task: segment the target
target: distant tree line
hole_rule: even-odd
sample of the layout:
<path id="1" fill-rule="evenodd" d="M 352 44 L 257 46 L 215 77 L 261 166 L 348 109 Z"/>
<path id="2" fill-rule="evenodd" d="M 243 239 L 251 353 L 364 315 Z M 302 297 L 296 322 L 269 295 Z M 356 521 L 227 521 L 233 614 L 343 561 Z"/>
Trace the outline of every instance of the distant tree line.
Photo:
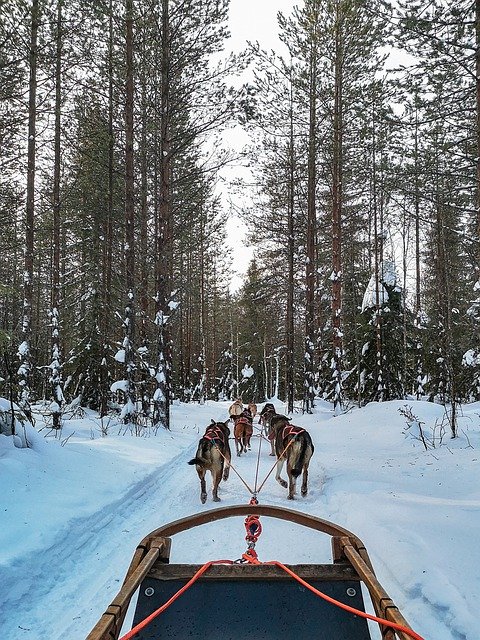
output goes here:
<path id="1" fill-rule="evenodd" d="M 349 402 L 365 403 L 412 396 L 452 403 L 452 434 L 457 404 L 480 399 L 480 5 L 466 0 L 415 0 L 391 5 L 383 0 L 303 0 L 290 16 L 277 15 L 284 55 L 273 54 L 253 45 L 242 55 L 225 54 L 229 0 L 14 0 L 0 4 L 0 318 L 0 394 L 12 393 L 27 413 L 33 400 L 47 399 L 55 428 L 60 427 L 62 411 L 73 399 L 104 414 L 115 409 L 126 423 L 169 428 L 170 402 L 243 397 L 245 401 L 281 397 L 290 412 L 299 399 L 310 413 L 318 397 L 329 401 L 340 411 Z M 254 183 L 251 204 L 240 206 L 255 254 L 239 293 L 230 293 L 231 259 L 226 248 L 227 208 L 217 189 L 222 167 L 233 159 L 222 143 L 231 127 L 241 123 L 253 140 L 247 153 Z M 408 54 L 409 65 L 392 69 L 390 51 Z M 255 77 L 247 86 L 236 80 L 248 63 Z"/>

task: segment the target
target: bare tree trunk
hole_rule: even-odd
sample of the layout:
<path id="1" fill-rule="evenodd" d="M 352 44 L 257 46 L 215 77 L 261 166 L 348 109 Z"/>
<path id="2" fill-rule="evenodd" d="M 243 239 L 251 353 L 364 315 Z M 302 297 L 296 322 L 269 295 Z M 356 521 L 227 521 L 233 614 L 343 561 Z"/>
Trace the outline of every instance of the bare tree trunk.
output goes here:
<path id="1" fill-rule="evenodd" d="M 142 343 L 146 343 L 146 319 L 148 315 L 149 308 L 148 301 L 148 263 L 147 259 L 148 239 L 148 207 L 147 198 L 148 194 L 147 175 L 147 129 L 148 125 L 147 114 L 147 81 L 144 63 L 141 70 L 141 110 L 142 114 L 140 151 L 141 155 L 140 166 L 140 253 L 141 257 L 140 262 L 140 276 L 139 305 L 142 317 L 141 326 L 141 333 Z M 142 39 L 142 61 L 144 61 L 146 56 L 145 47 L 145 32 Z"/>
<path id="2" fill-rule="evenodd" d="M 61 425 L 61 418 L 63 399 L 63 394 L 61 386 L 61 363 L 59 313 L 60 291 L 60 197 L 61 157 L 61 74 L 62 52 L 62 8 L 63 0 L 58 0 L 57 8 L 56 58 L 55 81 L 55 122 L 54 153 L 53 202 L 53 251 L 52 274 L 51 309 L 51 347 L 50 382 L 52 387 L 53 405 L 52 413 L 54 429 L 59 429 Z"/>
<path id="3" fill-rule="evenodd" d="M 294 175 L 295 157 L 294 140 L 292 83 L 290 83 L 290 139 L 289 178 L 288 182 L 289 188 L 288 217 L 288 271 L 287 294 L 286 325 L 286 391 L 287 413 L 293 413 L 294 403 Z"/>
<path id="4" fill-rule="evenodd" d="M 476 257 L 476 263 L 477 281 L 480 286 L 480 0 L 475 0 L 475 22 L 476 42 L 475 57 L 476 79 L 476 208 L 477 212 L 476 231 L 477 248 Z"/>
<path id="5" fill-rule="evenodd" d="M 160 182 L 159 205 L 158 239 L 156 281 L 157 291 L 157 308 L 156 321 L 158 328 L 158 358 L 156 379 L 157 387 L 154 397 L 154 424 L 170 429 L 170 374 L 171 366 L 170 341 L 167 324 L 168 318 L 167 306 L 169 295 L 169 267 L 171 215 L 171 194 L 170 175 L 171 171 L 170 146 L 170 106 L 169 102 L 170 94 L 169 88 L 170 50 L 169 0 L 162 0 L 161 66 L 160 143 L 160 163 L 159 178 Z"/>
<path id="6" fill-rule="evenodd" d="M 34 259 L 35 168 L 36 144 L 36 102 L 37 80 L 37 45 L 39 0 L 32 0 L 29 60 L 29 106 L 28 129 L 26 204 L 25 242 L 24 267 L 24 295 L 22 325 L 22 342 L 18 351 L 20 357 L 19 382 L 21 388 L 19 402 L 24 411 L 31 417 L 30 405 L 32 365 L 31 354 L 33 289 Z"/>
<path id="7" fill-rule="evenodd" d="M 375 97 L 374 99 L 372 113 L 372 187 L 373 211 L 374 253 L 375 302 L 375 322 L 376 344 L 376 369 L 375 373 L 376 377 L 374 395 L 374 400 L 381 401 L 384 399 L 383 394 L 384 389 L 383 384 L 383 375 L 382 362 L 383 352 L 381 318 L 381 306 L 383 301 L 380 299 L 381 275 L 381 269 L 382 261 L 381 257 L 382 245 L 381 233 L 378 222 L 379 218 L 377 195 L 377 169 L 376 165 L 377 161 L 376 138 Z"/>
<path id="8" fill-rule="evenodd" d="M 104 236 L 102 279 L 103 290 L 102 309 L 102 325 L 103 355 L 101 369 L 100 414 L 102 418 L 108 411 L 108 366 L 107 362 L 108 348 L 108 315 L 111 304 L 112 268 L 113 225 L 114 151 L 113 104 L 113 1 L 109 0 L 109 29 L 108 52 L 108 187 L 107 210 L 103 226 L 103 238 Z"/>
<path id="9" fill-rule="evenodd" d="M 134 251 L 135 245 L 134 222 L 134 174 L 133 123 L 134 82 L 133 77 L 133 0 L 126 0 L 126 74 L 125 133 L 125 246 L 124 250 L 125 262 L 125 281 L 127 296 L 124 325 L 125 333 L 124 343 L 125 359 L 126 399 L 127 406 L 123 415 L 126 423 L 134 421 L 136 412 L 135 404 L 136 400 L 134 377 L 135 365 L 134 349 L 135 329 L 135 256 Z"/>
<path id="10" fill-rule="evenodd" d="M 204 219 L 204 211 L 202 210 L 199 217 L 200 231 L 200 239 L 199 237 L 200 247 L 199 255 L 200 263 L 200 340 L 199 372 L 198 395 L 199 403 L 204 405 L 205 399 L 205 389 L 207 380 L 206 361 L 206 313 L 205 274 Z"/>
<path id="11" fill-rule="evenodd" d="M 343 192 L 342 181 L 343 145 L 343 105 L 342 100 L 343 64 L 343 57 L 340 18 L 337 5 L 337 13 L 335 39 L 335 77 L 334 100 L 333 145 L 333 175 L 332 198 L 332 318 L 333 340 L 332 379 L 334 390 L 333 400 L 335 409 L 343 405 L 342 375 L 343 363 L 342 305 L 342 202 Z"/>
<path id="12" fill-rule="evenodd" d="M 316 73 L 315 34 L 312 34 L 312 50 L 310 54 L 309 103 L 309 128 L 308 153 L 307 202 L 306 256 L 306 269 L 305 273 L 306 293 L 305 324 L 305 346 L 304 411 L 311 413 L 314 405 L 314 372 L 315 334 L 315 286 L 316 282 L 315 253 L 316 201 Z"/>
<path id="13" fill-rule="evenodd" d="M 415 223 L 415 317 L 416 339 L 416 361 L 415 366 L 416 370 L 415 393 L 418 401 L 424 393 L 423 384 L 423 347 L 420 335 L 422 321 L 421 280 L 421 264 L 420 241 L 420 196 L 419 173 L 419 160 L 418 155 L 419 151 L 418 142 L 419 125 L 418 118 L 418 108 L 415 103 L 415 127 L 414 150 L 415 157 L 414 166 L 414 187 L 415 191 L 414 195 Z"/>

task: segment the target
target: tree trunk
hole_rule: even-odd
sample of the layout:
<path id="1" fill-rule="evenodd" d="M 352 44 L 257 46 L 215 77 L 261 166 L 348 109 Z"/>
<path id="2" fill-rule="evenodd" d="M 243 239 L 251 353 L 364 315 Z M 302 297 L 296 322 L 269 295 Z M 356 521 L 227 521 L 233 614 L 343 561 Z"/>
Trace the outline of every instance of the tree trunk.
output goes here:
<path id="1" fill-rule="evenodd" d="M 381 232 L 379 229 L 379 217 L 377 193 L 377 172 L 376 127 L 377 125 L 375 117 L 375 96 L 372 107 L 372 188 L 373 210 L 374 253 L 375 302 L 376 365 L 376 369 L 375 373 L 376 379 L 373 399 L 379 401 L 383 401 L 384 386 L 382 364 L 383 360 L 383 356 L 381 307 L 383 302 L 380 298 L 382 256 L 382 243 Z"/>
<path id="2" fill-rule="evenodd" d="M 51 365 L 50 382 L 52 387 L 53 405 L 53 429 L 60 429 L 63 395 L 61 384 L 61 357 L 59 329 L 60 275 L 60 214 L 61 140 L 61 74 L 62 52 L 62 8 L 63 0 L 58 0 L 57 5 L 56 59 L 55 80 L 55 122 L 54 153 L 53 202 L 53 250 L 52 273 L 51 312 Z"/>
<path id="3" fill-rule="evenodd" d="M 287 293 L 286 326 L 286 391 L 287 413 L 293 413 L 294 403 L 294 177 L 295 159 L 294 140 L 292 83 L 290 83 L 290 139 L 289 178 L 288 182 L 289 188 L 288 217 L 288 270 Z"/>
<path id="4" fill-rule="evenodd" d="M 167 324 L 169 314 L 167 308 L 169 293 L 169 257 L 171 250 L 170 246 L 171 210 L 170 175 L 171 171 L 170 146 L 170 92 L 169 88 L 170 50 L 169 0 L 162 0 L 161 66 L 160 130 L 159 205 L 156 282 L 157 292 L 157 308 L 156 321 L 158 328 L 158 359 L 156 379 L 157 383 L 154 399 L 154 423 L 169 430 L 170 426 L 170 380 L 171 362 L 170 339 Z"/>
<path id="5" fill-rule="evenodd" d="M 125 282 L 127 294 L 124 325 L 125 333 L 124 343 L 125 359 L 126 399 L 127 406 L 123 415 L 126 423 L 135 421 L 135 404 L 136 398 L 134 382 L 135 361 L 134 352 L 135 324 L 135 256 L 134 251 L 135 245 L 134 222 L 134 173 L 133 126 L 134 91 L 133 68 L 133 0 L 126 0 L 126 75 L 125 130 L 125 248 L 124 252 L 125 262 Z"/>
<path id="6" fill-rule="evenodd" d="M 477 246 L 476 259 L 477 281 L 480 286 L 480 0 L 475 0 L 475 23 L 476 41 L 475 58 L 476 80 L 476 233 Z"/>
<path id="7" fill-rule="evenodd" d="M 31 353 L 33 289 L 34 237 L 35 185 L 36 125 L 37 58 L 37 42 L 39 5 L 38 0 L 32 0 L 29 60 L 29 100 L 27 166 L 25 241 L 24 268 L 24 295 L 22 325 L 22 343 L 19 348 L 20 363 L 19 374 L 20 394 L 19 403 L 29 417 L 31 416 L 30 403 L 32 366 Z"/>
<path id="8" fill-rule="evenodd" d="M 109 377 L 108 366 L 108 314 L 111 307 L 112 265 L 113 223 L 114 154 L 113 97 L 113 0 L 109 0 L 109 29 L 108 52 L 108 183 L 107 210 L 103 226 L 103 233 L 104 241 L 103 248 L 102 283 L 103 287 L 102 312 L 102 337 L 103 343 L 102 348 L 103 354 L 101 369 L 100 412 L 101 418 L 108 413 L 108 381 Z"/>
<path id="9" fill-rule="evenodd" d="M 315 34 L 312 34 L 312 50 L 310 56 L 309 99 L 309 127 L 308 152 L 307 201 L 306 257 L 305 283 L 306 287 L 305 330 L 305 368 L 304 391 L 304 411 L 311 413 L 314 405 L 314 367 L 315 339 L 315 292 L 316 274 L 315 251 L 316 203 L 316 75 Z"/>
<path id="10" fill-rule="evenodd" d="M 343 139 L 343 107 L 342 100 L 343 64 L 342 40 L 340 31 L 341 27 L 340 22 L 339 9 L 337 5 L 337 12 L 335 36 L 335 76 L 334 99 L 333 144 L 333 175 L 332 198 L 332 317 L 333 341 L 332 375 L 334 408 L 337 409 L 343 405 L 342 377 L 343 359 L 343 336 L 341 328 L 342 322 L 342 192 L 342 171 L 343 155 L 342 151 Z"/>

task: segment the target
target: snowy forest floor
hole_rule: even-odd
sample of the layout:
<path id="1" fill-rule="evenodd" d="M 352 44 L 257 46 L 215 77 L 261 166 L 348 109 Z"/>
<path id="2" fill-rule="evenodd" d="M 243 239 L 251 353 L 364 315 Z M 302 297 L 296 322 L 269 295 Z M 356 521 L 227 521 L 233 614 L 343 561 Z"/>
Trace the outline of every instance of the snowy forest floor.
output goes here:
<path id="1" fill-rule="evenodd" d="M 172 430 L 136 437 L 112 421 L 104 438 L 99 418 L 91 412 L 65 421 L 60 437 L 47 436 L 39 414 L 31 449 L 15 449 L 11 439 L 0 435 L 0 475 L 2 482 L 0 509 L 0 635 L 7 640 L 83 640 L 118 591 L 137 543 L 150 531 L 173 520 L 218 506 L 211 501 L 210 478 L 207 504 L 200 504 L 198 476 L 187 462 L 195 454 L 197 441 L 212 418 L 226 420 L 229 403 L 177 404 L 172 409 Z M 335 417 L 327 403 L 318 402 L 312 415 L 295 414 L 293 422 L 310 430 L 316 448 L 310 467 L 309 496 L 290 501 L 272 474 L 257 498 L 263 504 L 281 505 L 330 520 L 356 533 L 365 542 L 378 577 L 412 627 L 427 640 L 479 640 L 480 624 L 477 614 L 480 588 L 478 532 L 480 528 L 479 450 L 480 446 L 480 403 L 463 406 L 458 438 L 452 440 L 444 423 L 444 407 L 421 401 L 374 403 Z M 274 519 L 264 518 L 262 535 L 256 548 L 261 560 L 277 559 L 287 563 L 315 563 L 331 561 L 330 537 Z M 201 563 L 215 558 L 238 558 L 245 549 L 243 518 L 232 518 L 174 536 L 170 561 Z M 260 443 L 259 485 L 274 463 L 266 442 L 254 437 L 251 452 L 231 462 L 253 487 Z M 220 485 L 221 505 L 246 504 L 251 497 L 234 472 L 227 482 Z M 399 410 L 408 405 L 423 424 L 424 433 L 437 445 L 427 451 L 419 438 L 418 425 L 409 426 Z M 378 630 L 372 628 L 372 637 L 379 638 Z M 278 411 L 285 411 L 281 403 L 275 402 Z"/>

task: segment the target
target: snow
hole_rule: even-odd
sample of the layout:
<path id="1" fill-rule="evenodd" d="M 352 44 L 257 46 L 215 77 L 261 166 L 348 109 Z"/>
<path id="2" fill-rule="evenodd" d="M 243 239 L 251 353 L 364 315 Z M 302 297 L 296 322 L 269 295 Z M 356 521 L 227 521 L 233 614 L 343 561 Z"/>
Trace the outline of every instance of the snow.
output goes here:
<path id="1" fill-rule="evenodd" d="M 254 374 L 254 370 L 251 366 L 246 364 L 243 368 L 242 371 L 242 375 L 244 379 L 247 379 L 253 376 Z"/>
<path id="2" fill-rule="evenodd" d="M 144 437 L 137 437 L 112 418 L 101 421 L 92 411 L 67 420 L 55 439 L 38 413 L 30 449 L 14 447 L 13 438 L 0 435 L 0 475 L 3 481 L 0 508 L 0 629 L 7 640 L 83 640 L 118 591 L 137 544 L 153 529 L 179 518 L 218 506 L 212 502 L 208 475 L 209 496 L 205 506 L 199 502 L 199 482 L 194 468 L 186 463 L 195 453 L 198 439 L 211 420 L 228 418 L 228 402 L 173 405 L 171 431 L 144 432 Z M 329 404 L 319 400 L 312 415 L 295 414 L 293 422 L 308 429 L 316 447 L 310 467 L 308 497 L 286 500 L 286 492 L 271 475 L 258 495 L 260 503 L 285 506 L 330 520 L 356 533 L 366 545 L 379 580 L 415 630 L 427 640 L 478 640 L 480 626 L 477 613 L 480 590 L 478 532 L 480 528 L 480 486 L 478 482 L 480 435 L 480 403 L 464 405 L 459 418 L 459 438 L 451 440 L 447 431 L 436 447 L 425 450 L 417 428 L 408 425 L 404 414 L 406 403 L 425 433 L 439 433 L 440 425 L 446 425 L 444 407 L 422 401 L 374 403 L 335 417 Z M 246 547 L 243 518 L 231 518 L 173 536 L 171 562 L 201 563 L 210 559 L 239 558 Z M 256 547 L 260 559 L 288 562 L 330 562 L 330 537 L 276 519 L 262 518 L 263 532 Z M 274 463 L 265 441 L 254 437 L 251 453 L 231 460 L 238 471 L 252 487 L 259 459 L 258 487 Z M 221 505 L 246 504 L 251 496 L 234 472 L 220 487 Z M 372 637 L 379 640 L 379 633 L 372 626 Z M 277 412 L 286 408 L 275 399 Z"/>
<path id="3" fill-rule="evenodd" d="M 17 352 L 19 356 L 24 356 L 22 357 L 28 356 L 30 352 L 29 345 L 27 341 L 23 341 L 19 346 Z"/>
<path id="4" fill-rule="evenodd" d="M 477 353 L 474 349 L 469 349 L 463 356 L 462 360 L 462 364 L 465 366 L 472 366 L 472 367 L 480 365 L 480 352 Z"/>
<path id="5" fill-rule="evenodd" d="M 388 291 L 383 284 L 396 288 L 396 290 L 400 290 L 398 286 L 395 266 L 393 262 L 387 259 L 380 267 L 380 278 L 378 284 L 378 301 L 379 305 L 385 304 L 389 299 Z M 377 289 L 376 282 L 376 278 L 375 274 L 372 274 L 363 297 L 362 305 L 361 309 L 362 313 L 367 309 L 374 308 L 376 305 L 376 293 Z"/>
<path id="6" fill-rule="evenodd" d="M 110 392 L 114 393 L 117 391 L 122 391 L 125 393 L 127 393 L 129 386 L 128 380 L 120 380 L 113 383 L 112 384 L 110 388 Z"/>

